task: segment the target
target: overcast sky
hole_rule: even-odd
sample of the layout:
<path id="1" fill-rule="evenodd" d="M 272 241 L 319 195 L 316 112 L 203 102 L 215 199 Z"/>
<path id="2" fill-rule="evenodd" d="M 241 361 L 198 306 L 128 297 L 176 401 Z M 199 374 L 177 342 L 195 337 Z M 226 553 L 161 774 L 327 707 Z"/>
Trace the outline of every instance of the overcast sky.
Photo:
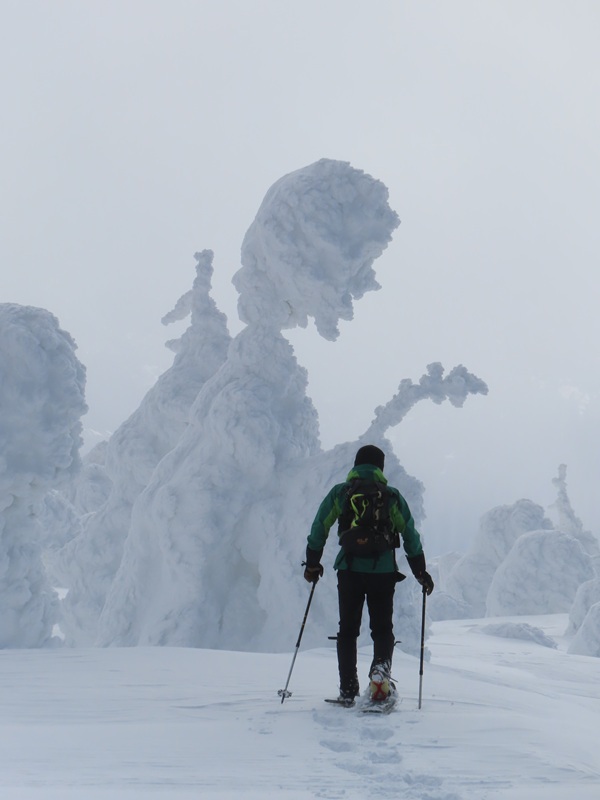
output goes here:
<path id="1" fill-rule="evenodd" d="M 323 157 L 345 160 L 385 182 L 402 224 L 375 269 L 383 289 L 358 301 L 354 322 L 343 324 L 338 342 L 326 342 L 311 328 L 290 334 L 299 360 L 309 371 L 310 393 L 320 413 L 324 447 L 356 437 L 368 427 L 375 406 L 388 400 L 403 377 L 418 380 L 430 361 L 464 365 L 489 383 L 489 396 L 469 398 L 463 410 L 423 403 L 390 436 L 406 469 L 425 483 L 428 518 L 422 529 L 439 550 L 455 548 L 473 534 L 482 512 L 525 496 L 546 506 L 554 500 L 553 477 L 564 462 L 572 504 L 586 526 L 600 534 L 600 513 L 596 501 L 599 472 L 600 375 L 598 349 L 600 162 L 600 6 L 597 2 L 336 0 L 0 0 L 0 212 L 0 300 L 47 307 L 76 339 L 88 376 L 86 427 L 104 434 L 117 428 L 173 357 L 162 344 L 177 333 L 159 322 L 193 282 L 196 250 L 215 250 L 214 298 L 229 318 L 232 334 L 240 330 L 231 278 L 238 267 L 240 243 L 268 187 L 281 176 Z"/>

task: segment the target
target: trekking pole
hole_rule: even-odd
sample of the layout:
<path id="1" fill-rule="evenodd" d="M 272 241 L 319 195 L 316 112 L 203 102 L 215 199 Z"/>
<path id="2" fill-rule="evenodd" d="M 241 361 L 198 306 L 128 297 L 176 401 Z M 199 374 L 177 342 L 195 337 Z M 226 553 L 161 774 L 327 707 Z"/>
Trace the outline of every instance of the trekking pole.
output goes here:
<path id="1" fill-rule="evenodd" d="M 295 662 L 299 649 L 304 629 L 317 582 L 315 581 L 312 586 L 306 609 L 300 630 L 294 654 L 285 687 L 286 688 L 278 690 L 278 694 L 281 698 L 281 702 L 283 705 L 284 700 L 292 695 L 292 692 L 288 691 L 288 687 Z"/>
<path id="2" fill-rule="evenodd" d="M 420 658 L 419 687 L 418 709 L 421 709 L 422 699 L 423 667 L 424 663 L 424 652 L 425 630 L 426 593 L 426 589 L 423 586 L 422 620 L 421 627 Z"/>

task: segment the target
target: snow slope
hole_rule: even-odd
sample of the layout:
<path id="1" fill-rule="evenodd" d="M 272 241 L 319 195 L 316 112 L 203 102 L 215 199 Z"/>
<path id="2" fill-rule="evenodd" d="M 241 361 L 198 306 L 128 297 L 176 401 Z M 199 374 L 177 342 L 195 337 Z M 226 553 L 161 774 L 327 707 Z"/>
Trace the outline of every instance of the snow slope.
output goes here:
<path id="1" fill-rule="evenodd" d="M 403 699 L 398 711 L 384 718 L 326 705 L 321 698 L 336 691 L 335 651 L 330 647 L 300 651 L 289 686 L 294 695 L 282 705 L 276 693 L 285 683 L 293 654 L 258 654 L 176 648 L 139 648 L 11 650 L 0 651 L 0 736 L 0 796 L 16 800 L 143 800 L 150 798 L 226 798 L 302 800 L 306 798 L 405 798 L 409 800 L 594 800 L 600 795 L 597 733 L 600 720 L 600 680 L 595 659 L 566 654 L 567 615 L 435 622 L 428 644 L 433 657 L 425 667 L 422 710 L 417 709 L 419 659 L 398 652 L 393 670 Z M 363 678 L 370 659 L 369 648 L 360 650 L 360 667 Z M 298 632 L 289 631 L 292 649 Z"/>

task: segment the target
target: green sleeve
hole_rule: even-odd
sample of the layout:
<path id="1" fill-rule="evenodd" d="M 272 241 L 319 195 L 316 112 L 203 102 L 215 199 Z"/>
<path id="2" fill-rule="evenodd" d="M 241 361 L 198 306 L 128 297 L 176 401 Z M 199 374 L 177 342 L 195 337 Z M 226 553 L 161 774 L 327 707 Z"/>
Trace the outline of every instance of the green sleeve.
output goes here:
<path id="1" fill-rule="evenodd" d="M 312 550 L 319 551 L 323 549 L 327 540 L 330 530 L 332 526 L 338 518 L 341 512 L 340 495 L 344 484 L 338 484 L 332 488 L 322 502 L 313 521 L 307 541 L 308 547 Z"/>
<path id="2" fill-rule="evenodd" d="M 423 550 L 420 536 L 415 527 L 413 518 L 407 503 L 399 492 L 394 492 L 396 502 L 392 502 L 390 510 L 390 516 L 396 532 L 400 533 L 404 549 L 408 558 L 422 554 Z"/>

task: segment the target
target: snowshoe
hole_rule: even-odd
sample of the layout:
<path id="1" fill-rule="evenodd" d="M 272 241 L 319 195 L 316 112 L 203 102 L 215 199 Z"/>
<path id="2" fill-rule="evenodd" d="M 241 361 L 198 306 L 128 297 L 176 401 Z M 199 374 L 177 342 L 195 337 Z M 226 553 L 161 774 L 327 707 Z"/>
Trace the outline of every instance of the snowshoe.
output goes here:
<path id="1" fill-rule="evenodd" d="M 332 704 L 338 705 L 347 708 L 352 708 L 355 704 L 355 698 L 344 697 L 340 695 L 336 698 L 325 698 L 325 702 Z"/>
<path id="2" fill-rule="evenodd" d="M 371 701 L 368 698 L 359 706 L 359 710 L 364 713 L 388 714 L 394 709 L 398 701 L 396 692 L 393 687 L 392 690 L 384 700 Z"/>
<path id="3" fill-rule="evenodd" d="M 333 703 L 347 707 L 351 707 L 355 705 L 355 698 L 359 696 L 360 692 L 358 677 L 354 677 L 354 678 L 346 682 L 340 688 L 339 696 L 336 698 L 326 698 L 326 702 Z"/>
<path id="4" fill-rule="evenodd" d="M 369 700 L 373 703 L 386 701 L 395 690 L 395 687 L 390 676 L 390 667 L 389 662 L 377 662 L 372 668 L 370 673 L 369 692 Z"/>

